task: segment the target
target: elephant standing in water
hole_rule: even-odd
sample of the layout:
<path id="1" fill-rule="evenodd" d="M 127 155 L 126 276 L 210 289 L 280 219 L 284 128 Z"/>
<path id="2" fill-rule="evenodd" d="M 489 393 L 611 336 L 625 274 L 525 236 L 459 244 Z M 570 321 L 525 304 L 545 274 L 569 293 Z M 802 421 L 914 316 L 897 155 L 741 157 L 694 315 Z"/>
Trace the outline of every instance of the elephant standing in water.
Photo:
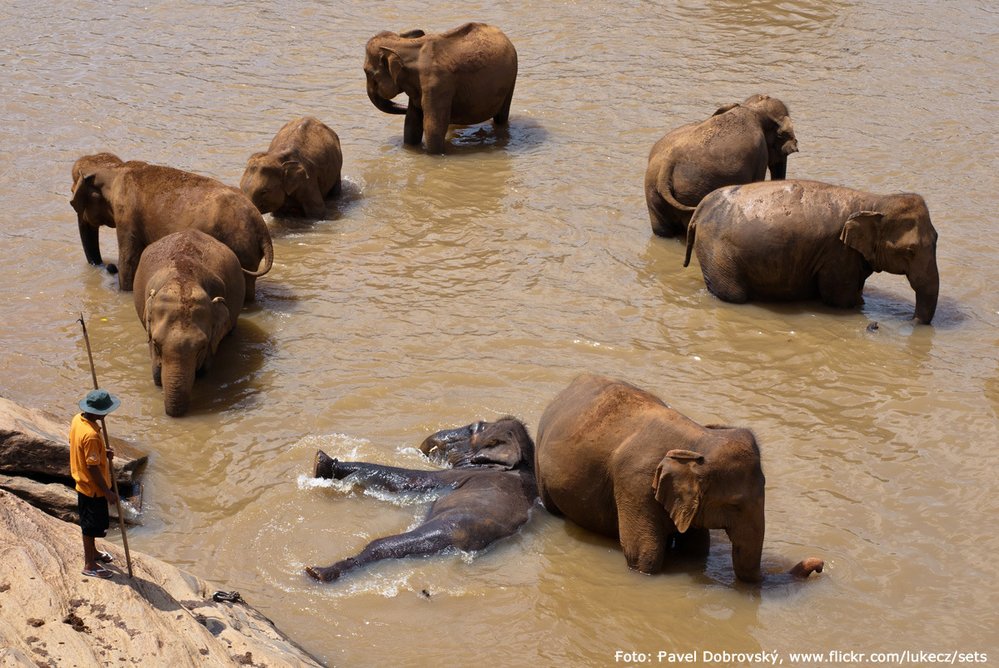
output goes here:
<path id="1" fill-rule="evenodd" d="M 480 23 L 469 23 L 444 33 L 428 34 L 419 29 L 401 33 L 381 32 L 367 41 L 364 68 L 369 98 L 379 110 L 392 114 L 405 114 L 404 143 L 417 146 L 425 139 L 428 153 L 444 153 L 446 133 L 450 124 L 469 125 L 492 119 L 494 125 L 505 125 L 508 121 L 517 72 L 517 52 L 505 34 L 496 27 Z M 402 92 L 408 95 L 408 106 L 404 107 L 390 101 Z"/>
<path id="2" fill-rule="evenodd" d="M 220 342 L 235 326 L 244 302 L 245 284 L 238 258 L 226 245 L 199 230 L 190 229 L 171 234 L 149 245 L 143 252 L 136 272 L 134 298 L 136 311 L 147 332 L 154 382 L 163 387 L 164 407 L 168 416 L 177 417 L 187 413 L 196 373 L 209 367 Z"/>
<path id="3" fill-rule="evenodd" d="M 309 566 L 305 572 L 319 581 L 332 581 L 353 570 L 379 560 L 438 554 L 450 548 L 466 551 L 482 550 L 498 540 L 514 534 L 529 518 L 531 509 L 538 498 L 534 470 L 534 444 L 522 422 L 510 417 L 493 422 L 478 422 L 459 429 L 440 431 L 427 438 L 420 446 L 421 451 L 440 463 L 449 463 L 453 468 L 441 470 L 414 470 L 362 462 L 341 462 L 319 451 L 314 462 L 314 477 L 340 479 L 352 476 L 361 485 L 393 492 L 406 491 L 439 491 L 443 494 L 434 502 L 422 524 L 409 532 L 372 541 L 358 554 L 325 567 Z"/>
<path id="4" fill-rule="evenodd" d="M 270 271 L 273 261 L 273 248 L 270 234 L 260 213 L 243 193 L 214 179 L 188 172 L 138 161 L 124 161 L 109 152 L 80 157 L 72 168 L 73 183 L 71 204 L 77 213 L 81 241 L 88 263 L 102 265 L 98 232 L 102 225 L 115 228 L 119 250 L 118 266 L 108 265 L 109 272 L 118 272 L 119 288 L 124 291 L 132 290 L 136 268 L 145 246 L 172 233 L 190 228 L 198 229 L 221 241 L 234 252 L 242 267 L 247 301 L 255 301 L 255 280 Z"/>
<path id="5" fill-rule="evenodd" d="M 316 219 L 324 218 L 326 212 L 325 199 L 339 194 L 341 187 L 342 152 L 338 135 L 324 123 L 313 117 L 303 117 L 289 122 L 280 129 L 271 142 L 267 151 L 253 154 L 249 159 L 239 186 L 261 213 L 297 214 Z"/>
<path id="6" fill-rule="evenodd" d="M 738 580 L 755 583 L 762 579 L 761 560 L 764 537 L 765 479 L 761 468 L 759 447 L 749 429 L 700 425 L 673 410 L 655 396 L 626 383 L 593 375 L 582 375 L 561 392 L 544 411 L 539 424 L 535 465 L 541 501 L 550 512 L 563 515 L 586 529 L 619 539 L 629 567 L 644 573 L 660 572 L 670 549 L 688 540 L 706 549 L 709 529 L 724 529 L 731 540 L 733 567 Z M 804 577 L 823 568 L 823 561 L 812 557 L 796 564 L 790 573 Z"/>
<path id="7" fill-rule="evenodd" d="M 780 100 L 758 93 L 741 102 L 720 107 L 709 119 L 680 127 L 668 133 L 656 143 L 650 152 L 645 179 L 645 194 L 653 233 L 666 237 L 682 235 L 697 204 L 715 188 L 764 180 L 768 169 L 773 180 L 785 179 L 788 156 L 799 150 L 788 108 Z"/>
<path id="8" fill-rule="evenodd" d="M 910 193 L 879 195 L 813 181 L 792 180 L 735 186 L 716 190 L 701 202 L 689 224 L 684 266 L 688 266 L 692 251 L 696 251 L 707 289 L 724 301 L 742 303 L 752 300 L 780 301 L 818 299 L 831 306 L 847 308 L 862 305 L 864 283 L 873 271 L 905 275 L 916 294 L 915 320 L 928 325 L 934 316 L 939 292 L 939 275 L 936 260 L 937 235 L 922 196 Z"/>

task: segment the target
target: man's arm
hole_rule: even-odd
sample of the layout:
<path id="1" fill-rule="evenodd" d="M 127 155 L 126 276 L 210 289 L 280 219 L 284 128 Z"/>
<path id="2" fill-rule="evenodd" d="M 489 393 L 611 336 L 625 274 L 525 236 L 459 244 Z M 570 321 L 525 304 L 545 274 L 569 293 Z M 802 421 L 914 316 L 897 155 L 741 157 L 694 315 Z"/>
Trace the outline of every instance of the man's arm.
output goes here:
<path id="1" fill-rule="evenodd" d="M 88 465 L 88 469 L 91 478 L 100 489 L 109 503 L 116 503 L 118 499 L 114 492 L 107 484 L 104 479 L 103 473 L 98 465 Z"/>

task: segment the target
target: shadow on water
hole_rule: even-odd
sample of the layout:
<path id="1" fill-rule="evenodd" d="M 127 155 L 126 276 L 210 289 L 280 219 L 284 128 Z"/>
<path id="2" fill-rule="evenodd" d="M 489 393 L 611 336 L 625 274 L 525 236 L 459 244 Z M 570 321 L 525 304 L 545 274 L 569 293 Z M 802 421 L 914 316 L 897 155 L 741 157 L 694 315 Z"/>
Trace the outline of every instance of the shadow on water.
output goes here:
<path id="1" fill-rule="evenodd" d="M 248 319 L 241 318 L 233 331 L 220 344 L 210 369 L 196 379 L 192 394 L 189 415 L 214 414 L 238 406 L 250 406 L 257 401 L 261 395 L 255 379 L 275 347 L 273 340 L 264 330 Z"/>
<path id="2" fill-rule="evenodd" d="M 525 119 L 513 119 L 507 126 L 494 126 L 488 122 L 482 124 L 467 126 L 452 126 L 448 134 L 449 143 L 447 150 L 449 154 L 463 155 L 474 154 L 495 149 L 503 149 L 513 152 L 529 151 L 545 143 L 548 138 L 548 131 L 536 121 Z"/>

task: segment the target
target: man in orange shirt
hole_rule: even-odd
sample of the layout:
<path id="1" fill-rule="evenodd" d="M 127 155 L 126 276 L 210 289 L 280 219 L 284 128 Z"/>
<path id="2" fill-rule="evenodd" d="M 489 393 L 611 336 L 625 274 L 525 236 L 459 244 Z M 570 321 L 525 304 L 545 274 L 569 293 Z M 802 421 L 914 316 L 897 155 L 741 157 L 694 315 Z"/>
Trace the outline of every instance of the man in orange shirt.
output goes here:
<path id="1" fill-rule="evenodd" d="M 79 403 L 82 412 L 73 418 L 69 432 L 71 473 L 75 481 L 78 494 L 78 506 L 83 539 L 85 561 L 83 575 L 107 579 L 112 577 L 112 571 L 103 568 L 98 562 L 109 563 L 113 558 L 111 554 L 96 549 L 96 537 L 104 537 L 110 524 L 108 505 L 117 502 L 117 497 L 112 489 L 110 467 L 113 451 L 106 448 L 98 423 L 100 417 L 108 414 L 120 406 L 120 400 L 103 389 L 90 391 Z"/>

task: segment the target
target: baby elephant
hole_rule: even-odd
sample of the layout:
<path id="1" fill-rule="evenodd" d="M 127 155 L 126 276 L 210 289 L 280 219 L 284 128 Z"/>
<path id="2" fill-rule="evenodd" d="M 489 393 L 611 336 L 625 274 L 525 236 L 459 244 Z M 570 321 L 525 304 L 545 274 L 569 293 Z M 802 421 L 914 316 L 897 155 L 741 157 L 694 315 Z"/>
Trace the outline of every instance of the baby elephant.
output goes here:
<path id="1" fill-rule="evenodd" d="M 695 206 L 715 188 L 764 180 L 768 168 L 773 181 L 785 179 L 788 155 L 798 151 L 797 141 L 787 107 L 780 100 L 758 93 L 743 102 L 723 106 L 706 120 L 685 125 L 671 131 L 658 141 L 650 152 L 645 179 L 645 194 L 653 232 L 659 236 L 670 237 L 684 234 Z"/>
<path id="2" fill-rule="evenodd" d="M 905 275 L 916 294 L 915 320 L 929 325 L 938 301 L 939 277 L 936 260 L 937 233 L 932 225 L 925 201 L 920 195 L 908 193 L 879 195 L 818 182 L 793 180 L 750 184 L 716 190 L 701 202 L 689 224 L 684 266 L 688 266 L 692 251 L 696 251 L 707 289 L 724 301 L 742 303 L 751 300 L 789 301 L 819 298 L 828 305 L 846 308 L 861 305 L 864 282 L 874 271 Z"/>
<path id="3" fill-rule="evenodd" d="M 267 151 L 253 154 L 249 159 L 239 186 L 261 213 L 278 213 L 282 215 L 301 215 L 314 219 L 323 219 L 326 213 L 325 199 L 340 194 L 341 186 L 342 154 L 338 134 L 314 117 L 303 117 L 286 123 L 272 140 Z"/>
<path id="4" fill-rule="evenodd" d="M 372 541 L 358 554 L 326 567 L 310 566 L 305 569 L 308 574 L 319 581 L 332 581 L 353 570 L 379 560 L 438 554 L 450 548 L 466 551 L 482 550 L 498 540 L 514 534 L 529 518 L 531 509 L 538 497 L 534 471 L 534 444 L 521 421 L 508 417 L 494 422 L 478 422 L 459 429 L 440 431 L 427 438 L 420 446 L 421 451 L 439 463 L 449 463 L 452 468 L 441 470 L 413 470 L 361 462 L 340 462 L 319 451 L 315 458 L 314 477 L 342 479 L 350 476 L 361 485 L 393 492 L 408 491 L 439 491 L 443 494 L 434 502 L 422 524 L 411 531 Z"/>
<path id="5" fill-rule="evenodd" d="M 140 259 L 135 278 L 134 302 L 137 313 L 147 333 L 154 382 L 163 387 L 165 412 L 174 418 L 187 412 L 196 372 L 208 368 L 222 338 L 234 328 L 244 303 L 245 283 L 238 259 L 226 245 L 198 230 L 190 229 L 171 234 L 147 246 Z"/>

